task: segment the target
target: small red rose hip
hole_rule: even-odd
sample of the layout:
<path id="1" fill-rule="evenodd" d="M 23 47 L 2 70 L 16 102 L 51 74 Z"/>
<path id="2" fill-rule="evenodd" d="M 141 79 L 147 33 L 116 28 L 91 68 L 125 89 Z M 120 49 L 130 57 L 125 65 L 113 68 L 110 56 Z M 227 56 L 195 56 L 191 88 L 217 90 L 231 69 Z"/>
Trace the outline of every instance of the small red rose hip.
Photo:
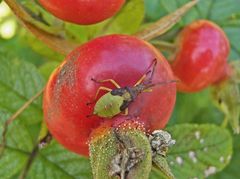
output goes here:
<path id="1" fill-rule="evenodd" d="M 39 0 L 39 1 L 45 9 L 46 9 L 51 13 L 57 17 L 63 20 L 74 23 L 85 25 L 94 24 L 102 21 L 113 16 L 114 15 L 119 11 L 123 4 L 124 4 L 125 0 Z"/>
<path id="2" fill-rule="evenodd" d="M 217 81 L 224 76 L 224 72 L 226 71 L 227 61 L 230 49 L 229 41 L 222 29 L 212 22 L 205 20 L 198 20 L 185 27 L 177 39 L 177 50 L 174 56 L 173 60 L 172 67 L 174 74 L 178 77 L 180 81 L 178 84 L 178 90 L 184 92 L 196 92 L 201 90 L 207 87 Z"/>
<path id="3" fill-rule="evenodd" d="M 88 142 L 90 133 L 104 121 L 115 120 L 114 118 L 108 119 L 99 117 L 98 115 L 93 115 L 95 104 L 88 105 L 89 102 L 93 102 L 98 89 L 102 86 L 112 89 L 117 89 L 111 82 L 98 83 L 92 79 L 98 80 L 113 79 L 122 87 L 132 87 L 147 71 L 152 70 L 153 59 L 157 59 L 153 77 L 151 83 L 154 84 L 161 82 L 167 82 L 174 79 L 170 66 L 163 56 L 152 46 L 146 42 L 131 36 L 121 35 L 112 35 L 98 38 L 87 43 L 74 50 L 66 59 L 62 64 L 51 76 L 45 90 L 43 103 L 44 115 L 48 128 L 53 136 L 68 149 L 83 155 L 88 155 Z M 164 85 L 159 85 L 153 86 L 151 92 L 144 92 L 138 95 L 134 101 L 128 107 L 129 111 L 127 115 L 136 117 L 140 122 L 144 123 L 145 127 L 150 131 L 163 128 L 167 123 L 174 107 L 176 95 L 176 83 L 169 83 Z M 98 96 L 97 101 L 103 95 L 108 92 L 101 92 Z"/>

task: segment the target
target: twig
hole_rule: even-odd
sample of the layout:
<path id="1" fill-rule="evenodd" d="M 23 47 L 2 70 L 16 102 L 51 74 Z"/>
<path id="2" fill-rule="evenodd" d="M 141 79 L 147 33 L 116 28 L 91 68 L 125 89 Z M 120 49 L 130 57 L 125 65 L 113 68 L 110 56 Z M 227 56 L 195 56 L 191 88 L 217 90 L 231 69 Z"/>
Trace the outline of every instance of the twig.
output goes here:
<path id="1" fill-rule="evenodd" d="M 21 173 L 19 177 L 19 179 L 25 179 L 27 176 L 29 170 L 34 160 L 37 156 L 38 152 L 42 149 L 41 148 L 45 147 L 45 145 L 49 144 L 51 142 L 52 138 L 51 134 L 48 132 L 46 136 L 35 144 L 34 148 L 33 148 L 31 153 L 30 154 L 26 164 Z"/>
<path id="2" fill-rule="evenodd" d="M 197 4 L 199 0 L 194 0 L 190 2 L 178 9 L 174 12 L 162 18 L 158 21 L 155 23 L 151 25 L 146 29 L 135 34 L 135 36 L 136 36 L 144 40 L 146 40 L 148 41 L 157 37 L 163 34 L 167 31 L 178 22 L 181 20 L 182 16 L 186 14 L 191 8 Z"/>
<path id="3" fill-rule="evenodd" d="M 5 121 L 3 128 L 2 137 L 2 141 L 0 145 L 0 157 L 2 156 L 4 149 L 6 145 L 6 135 L 8 130 L 8 126 L 21 114 L 24 110 L 28 108 L 28 106 L 42 94 L 44 90 L 44 88 L 42 89 L 35 95 L 31 98 L 25 103 L 24 103 L 22 107 L 17 110 L 16 113 L 13 114 L 10 118 Z"/>
<path id="4" fill-rule="evenodd" d="M 5 0 L 6 4 L 11 8 L 14 13 L 25 26 L 28 30 L 34 34 L 38 39 L 42 41 L 55 51 L 56 51 L 64 55 L 65 55 L 69 54 L 72 50 L 76 48 L 78 45 L 69 41 L 58 35 L 55 35 L 45 31 L 39 28 L 34 24 L 31 22 L 34 22 L 34 20 L 24 9 L 20 4 L 18 4 L 16 0 Z"/>
<path id="5" fill-rule="evenodd" d="M 29 167 L 30 169 L 32 163 L 36 157 L 38 153 L 39 149 L 38 144 L 36 144 L 33 149 L 29 156 L 29 157 L 25 166 L 19 177 L 19 179 L 25 179 L 29 170 Z"/>

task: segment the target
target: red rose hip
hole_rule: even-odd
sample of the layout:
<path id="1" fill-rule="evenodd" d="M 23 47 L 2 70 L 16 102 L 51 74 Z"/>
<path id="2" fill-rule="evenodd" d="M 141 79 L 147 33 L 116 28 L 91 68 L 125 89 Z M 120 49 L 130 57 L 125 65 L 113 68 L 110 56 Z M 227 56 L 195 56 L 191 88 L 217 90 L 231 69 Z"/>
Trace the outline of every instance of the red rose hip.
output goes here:
<path id="1" fill-rule="evenodd" d="M 70 22 L 84 25 L 93 24 L 100 22 L 106 19 L 111 17 L 117 13 L 125 2 L 125 0 L 39 0 L 39 1 L 45 9 L 46 9 L 51 13 L 57 17 L 63 20 Z"/>
<path id="2" fill-rule="evenodd" d="M 160 82 L 167 82 L 174 79 L 170 66 L 163 56 L 152 46 L 146 42 L 130 36 L 122 35 L 113 35 L 98 38 L 87 43 L 74 50 L 66 59 L 59 68 L 57 68 L 51 76 L 45 90 L 43 103 L 44 115 L 49 130 L 56 139 L 67 148 L 77 153 L 84 155 L 88 155 L 88 147 L 87 143 L 92 130 L 98 127 L 102 122 L 115 119 L 100 118 L 98 115 L 92 115 L 94 111 L 94 105 L 88 105 L 88 103 L 93 101 L 99 87 L 104 86 L 113 89 L 117 89 L 111 82 L 97 83 L 91 79 L 99 80 L 112 79 L 116 81 L 121 87 L 132 87 L 150 68 L 155 58 L 157 60 L 152 81 L 153 85 Z M 129 106 L 129 112 L 127 118 L 132 115 L 145 125 L 146 129 L 151 131 L 157 129 L 163 128 L 167 123 L 174 107 L 176 95 L 176 84 L 174 83 L 163 85 L 157 85 L 152 88 L 152 92 L 146 92 L 139 94 L 135 100 Z M 101 92 L 97 100 L 106 93 L 107 92 Z"/>
<path id="3" fill-rule="evenodd" d="M 227 59 L 229 54 L 230 48 L 229 42 L 223 30 L 212 22 L 205 20 L 198 20 L 185 27 L 177 39 L 177 50 L 175 54 L 173 60 L 172 67 L 174 74 L 178 77 L 180 81 L 178 85 L 178 90 L 184 92 L 196 92 L 201 90 L 207 87 L 217 81 L 224 76 L 224 74 L 227 64 Z"/>

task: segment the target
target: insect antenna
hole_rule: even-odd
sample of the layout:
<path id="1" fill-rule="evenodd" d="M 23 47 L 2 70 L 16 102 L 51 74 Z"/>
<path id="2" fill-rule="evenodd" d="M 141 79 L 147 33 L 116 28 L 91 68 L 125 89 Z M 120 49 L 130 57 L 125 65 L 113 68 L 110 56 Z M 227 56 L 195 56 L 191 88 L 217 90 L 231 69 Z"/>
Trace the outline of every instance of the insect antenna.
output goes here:
<path id="1" fill-rule="evenodd" d="M 145 80 L 143 83 L 144 85 L 151 84 L 152 80 L 154 76 L 155 70 L 157 63 L 157 59 L 155 58 L 152 62 L 150 66 L 150 67 L 153 66 L 153 68 L 146 73 L 147 76 L 150 72 L 151 74 L 150 76 L 149 79 Z"/>
<path id="2" fill-rule="evenodd" d="M 160 82 L 152 84 L 149 84 L 145 85 L 145 89 L 146 89 L 157 86 L 161 86 L 174 83 L 178 83 L 180 81 L 178 80 L 169 80 L 171 81 L 164 82 Z"/>
<path id="3" fill-rule="evenodd" d="M 149 79 L 150 82 L 152 80 L 154 76 L 155 70 L 157 63 L 157 59 L 155 58 L 152 63 L 153 65 L 153 67 L 150 78 Z"/>

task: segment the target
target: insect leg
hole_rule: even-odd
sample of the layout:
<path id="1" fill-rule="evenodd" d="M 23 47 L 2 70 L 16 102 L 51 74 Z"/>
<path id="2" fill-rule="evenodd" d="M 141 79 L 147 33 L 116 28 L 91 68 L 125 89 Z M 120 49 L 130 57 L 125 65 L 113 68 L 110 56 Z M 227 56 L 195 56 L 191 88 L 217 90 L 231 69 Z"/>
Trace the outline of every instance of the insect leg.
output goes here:
<path id="1" fill-rule="evenodd" d="M 157 59 L 155 58 L 152 63 L 151 66 L 153 66 L 152 70 L 151 70 L 148 72 L 152 74 L 150 76 L 149 79 L 144 83 L 147 84 L 151 84 L 152 82 L 153 77 L 154 77 L 156 65 L 157 65 Z"/>
<path id="2" fill-rule="evenodd" d="M 98 89 L 94 99 L 94 102 L 96 100 L 100 91 L 108 91 L 109 92 L 113 90 L 111 89 L 106 87 L 100 86 L 102 87 L 98 87 L 100 88 Z"/>
<path id="3" fill-rule="evenodd" d="M 99 87 L 94 98 L 94 101 L 92 102 L 88 102 L 87 105 L 89 105 L 95 102 L 97 98 L 100 91 L 108 91 L 109 92 L 113 90 L 111 89 L 106 87 L 100 86 L 102 87 Z"/>
<path id="4" fill-rule="evenodd" d="M 142 92 L 152 92 L 152 89 L 150 88 L 146 89 Z"/>
<path id="5" fill-rule="evenodd" d="M 136 86 L 142 83 L 150 72 L 151 74 L 151 75 L 149 79 L 149 82 L 147 83 L 151 83 L 151 81 L 153 77 L 154 71 L 155 73 L 155 68 L 157 64 L 157 59 L 154 59 L 152 63 L 151 62 L 151 67 L 153 64 L 153 70 L 150 70 L 145 73 L 140 79 L 141 80 L 138 80 L 136 84 L 133 86 Z"/>
<path id="6" fill-rule="evenodd" d="M 137 82 L 134 86 L 134 87 L 142 83 L 147 76 L 147 74 L 145 74 L 140 78 L 141 79 L 137 81 Z M 149 72 L 150 72 L 150 71 L 149 70 Z"/>
<path id="7" fill-rule="evenodd" d="M 153 62 L 153 69 L 151 71 L 151 75 L 149 79 L 150 82 L 150 84 L 154 76 L 155 70 L 157 63 L 157 59 L 154 59 Z"/>
<path id="8" fill-rule="evenodd" d="M 127 116 L 128 114 L 128 108 L 126 108 L 123 114 L 122 112 L 121 115 Z"/>
<path id="9" fill-rule="evenodd" d="M 94 82 L 99 83 L 110 82 L 115 86 L 118 88 L 121 88 L 119 84 L 114 80 L 113 79 L 99 80 L 92 79 Z"/>

